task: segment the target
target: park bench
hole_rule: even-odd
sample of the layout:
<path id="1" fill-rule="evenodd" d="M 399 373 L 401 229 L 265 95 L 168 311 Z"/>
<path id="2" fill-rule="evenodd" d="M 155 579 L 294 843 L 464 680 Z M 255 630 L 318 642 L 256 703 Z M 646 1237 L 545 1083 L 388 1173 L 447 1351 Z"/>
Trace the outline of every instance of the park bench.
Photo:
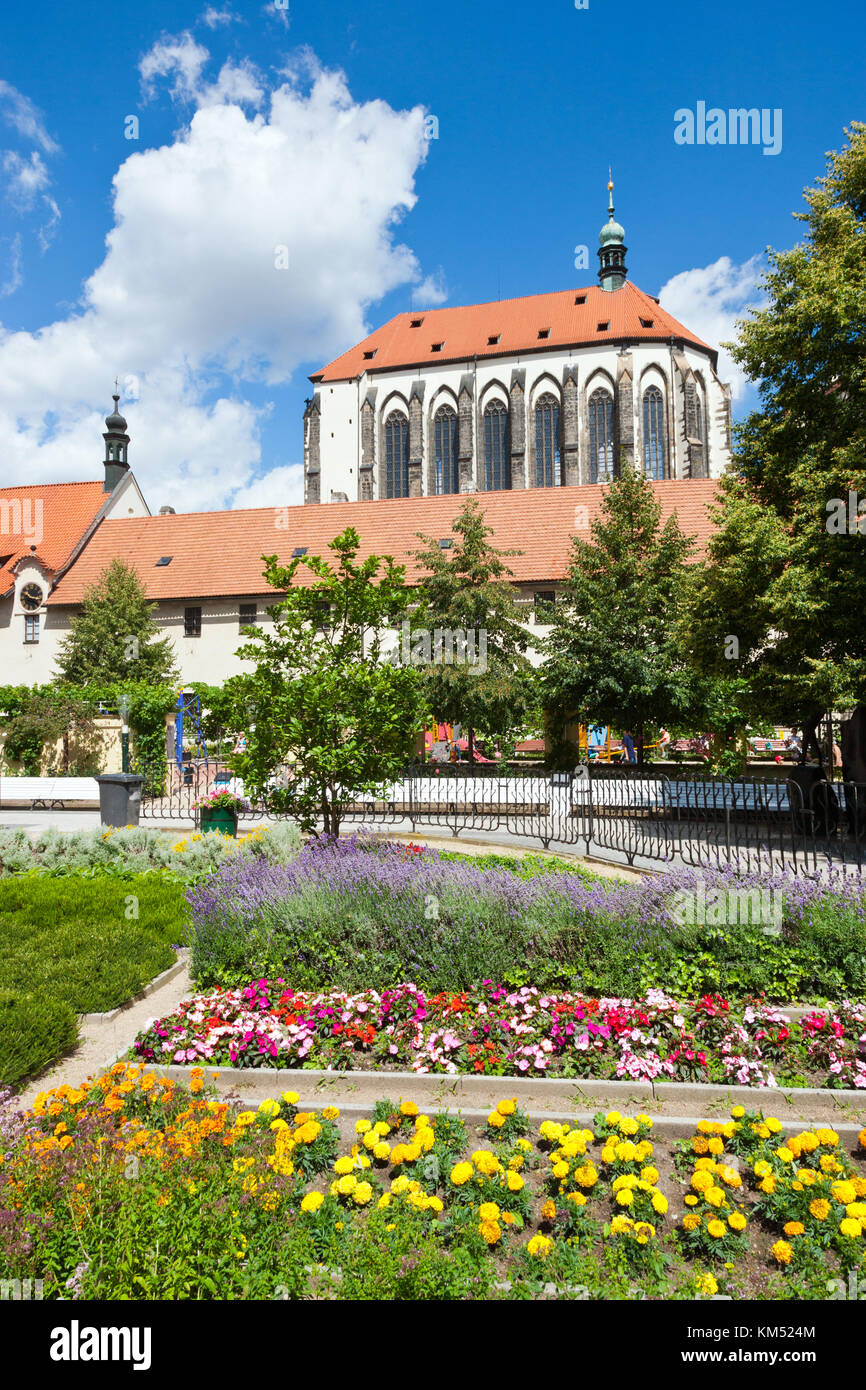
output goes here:
<path id="1" fill-rule="evenodd" d="M 69 802 L 99 805 L 99 787 L 94 777 L 50 777 L 2 776 L 0 780 L 0 807 L 15 806 L 29 803 L 31 810 L 62 808 Z"/>

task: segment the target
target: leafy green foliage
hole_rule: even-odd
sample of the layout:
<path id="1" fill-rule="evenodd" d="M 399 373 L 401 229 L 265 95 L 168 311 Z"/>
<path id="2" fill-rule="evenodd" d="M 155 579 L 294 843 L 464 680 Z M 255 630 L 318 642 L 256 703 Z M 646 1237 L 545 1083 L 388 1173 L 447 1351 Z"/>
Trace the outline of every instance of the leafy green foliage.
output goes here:
<path id="1" fill-rule="evenodd" d="M 619 475 L 604 492 L 601 518 L 592 523 L 590 542 L 575 536 L 562 599 L 551 614 L 551 630 L 542 647 L 547 659 L 539 677 L 545 703 L 554 716 L 577 715 L 583 723 L 609 724 L 621 730 L 631 729 L 637 737 L 649 724 L 681 724 L 695 705 L 694 675 L 677 648 L 675 632 L 692 542 L 682 534 L 675 516 L 661 526 L 661 510 L 649 483 L 624 461 Z"/>
<path id="2" fill-rule="evenodd" d="M 402 567 L 373 555 L 358 563 L 360 537 L 351 526 L 329 544 L 336 562 L 315 555 L 294 559 L 283 567 L 275 556 L 265 557 L 267 584 L 286 596 L 269 609 L 274 621 L 271 630 L 255 630 L 238 655 L 255 663 L 255 674 L 239 678 L 232 687 L 249 727 L 247 750 L 232 760 L 249 792 L 276 810 L 289 810 L 304 829 L 313 829 L 321 815 L 326 833 L 338 834 L 345 804 L 358 793 L 373 793 L 384 782 L 397 776 L 410 758 L 423 707 L 416 671 L 383 661 L 383 630 L 400 624 L 409 600 Z M 291 763 L 288 786 L 275 785 L 276 772 Z M 295 582 L 301 563 L 313 579 L 306 586 Z"/>
<path id="3" fill-rule="evenodd" d="M 526 655 L 528 637 L 519 620 L 516 589 L 507 581 L 511 572 L 504 559 L 521 552 L 499 550 L 486 539 L 492 532 L 476 499 L 469 497 L 451 526 L 458 539 L 452 550 L 442 550 L 437 539 L 418 533 L 425 546 L 414 554 L 423 571 L 417 588 L 418 604 L 412 616 L 412 626 L 433 632 L 439 629 L 475 633 L 476 654 L 482 632 L 486 643 L 486 671 L 463 662 L 441 661 L 421 668 L 424 696 L 428 706 L 438 720 L 469 725 L 471 761 L 473 731 L 480 731 L 507 742 L 515 729 L 520 728 L 532 703 L 532 669 Z"/>
<path id="4" fill-rule="evenodd" d="M 152 615 L 158 605 L 148 602 L 142 582 L 135 570 L 116 557 L 84 594 L 81 611 L 70 618 L 70 632 L 61 644 L 58 655 L 58 674 L 68 684 L 108 683 L 130 681 L 148 681 L 158 684 L 173 681 L 177 676 L 170 637 L 159 637 Z"/>
<path id="5" fill-rule="evenodd" d="M 866 698 L 866 631 L 860 621 L 866 590 L 866 394 L 866 125 L 856 121 L 846 132 L 848 145 L 828 156 L 827 174 L 805 191 L 806 211 L 795 215 L 807 227 L 804 242 L 785 252 L 771 251 L 763 288 L 766 304 L 740 325 L 733 357 L 760 386 L 761 404 L 737 429 L 734 465 L 722 481 L 716 533 L 710 544 L 707 563 L 697 570 L 681 632 L 684 647 L 703 670 L 728 675 L 735 670 L 755 712 L 771 709 L 777 719 L 806 724 L 828 709 L 851 708 Z M 849 493 L 863 516 L 849 527 Z M 737 660 L 731 660 L 726 641 L 733 635 L 740 642 Z M 844 526 L 834 527 L 838 504 L 844 504 Z"/>
<path id="6" fill-rule="evenodd" d="M 20 993 L 0 988 L 0 1085 L 17 1086 L 46 1067 L 73 1047 L 77 1040 L 77 1027 L 74 1012 L 63 1000 L 29 993 Z"/>

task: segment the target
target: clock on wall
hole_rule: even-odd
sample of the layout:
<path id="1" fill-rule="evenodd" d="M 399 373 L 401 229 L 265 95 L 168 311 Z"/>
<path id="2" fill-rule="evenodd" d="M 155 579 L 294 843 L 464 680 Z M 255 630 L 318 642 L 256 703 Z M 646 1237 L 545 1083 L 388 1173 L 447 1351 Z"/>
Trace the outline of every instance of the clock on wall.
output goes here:
<path id="1" fill-rule="evenodd" d="M 23 608 L 29 611 L 34 611 L 40 608 L 43 602 L 43 594 L 42 590 L 38 584 L 32 582 L 24 585 L 20 593 L 20 601 Z"/>

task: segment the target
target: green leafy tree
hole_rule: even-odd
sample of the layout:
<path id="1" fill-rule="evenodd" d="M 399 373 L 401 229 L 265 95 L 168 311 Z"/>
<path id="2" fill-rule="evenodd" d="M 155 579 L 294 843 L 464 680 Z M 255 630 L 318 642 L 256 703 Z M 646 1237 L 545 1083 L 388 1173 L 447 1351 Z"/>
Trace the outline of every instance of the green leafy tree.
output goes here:
<path id="1" fill-rule="evenodd" d="M 6 725 L 6 736 L 3 750 L 6 760 L 21 763 L 26 775 L 37 776 L 43 771 L 43 763 L 50 762 L 44 772 L 66 775 L 96 770 L 98 763 L 98 749 L 94 716 L 97 707 L 84 693 L 45 686 L 33 691 Z M 52 759 L 48 750 L 54 745 L 59 745 L 56 756 Z"/>
<path id="2" fill-rule="evenodd" d="M 118 557 L 105 568 L 83 597 L 81 612 L 71 617 L 69 634 L 60 645 L 57 664 L 59 678 L 72 685 L 142 681 L 157 683 L 170 682 L 178 678 L 169 637 L 160 637 L 152 616 L 157 604 L 149 603 L 137 572 Z"/>
<path id="3" fill-rule="evenodd" d="M 605 490 L 601 505 L 602 516 L 591 524 L 591 541 L 574 537 L 564 593 L 551 614 L 551 630 L 542 647 L 546 658 L 540 677 L 543 697 L 555 730 L 567 716 L 577 716 L 582 722 L 606 724 L 635 733 L 640 757 L 648 725 L 682 724 L 696 708 L 695 675 L 677 646 L 676 628 L 693 542 L 682 533 L 674 515 L 661 525 L 661 508 L 648 481 L 623 460 L 620 474 Z"/>
<path id="4" fill-rule="evenodd" d="M 526 654 L 529 638 L 520 620 L 516 593 L 506 559 L 521 552 L 497 550 L 486 538 L 493 534 L 476 499 L 469 498 L 451 524 L 458 541 L 451 549 L 443 550 L 436 539 L 417 533 L 424 545 L 414 555 L 423 571 L 417 587 L 417 606 L 412 616 L 413 633 L 431 634 L 431 661 L 427 661 L 426 643 L 414 643 L 422 648 L 420 669 L 426 703 L 437 719 L 468 726 L 469 760 L 474 760 L 474 733 L 480 731 L 508 746 L 513 744 L 513 731 L 521 727 L 531 705 L 534 690 L 532 669 Z M 443 642 L 437 655 L 432 637 L 437 632 L 451 633 L 451 649 Z M 467 634 L 467 651 L 462 654 L 456 634 Z"/>
<path id="5" fill-rule="evenodd" d="M 386 630 L 399 627 L 409 602 L 403 567 L 374 555 L 357 562 L 360 538 L 351 526 L 328 544 L 335 560 L 310 555 L 281 566 L 276 556 L 264 557 L 266 582 L 285 596 L 267 610 L 273 618 L 273 628 L 254 632 L 237 654 L 255 664 L 255 673 L 234 679 L 232 688 L 247 727 L 247 750 L 231 760 L 250 791 L 275 810 L 290 810 L 305 829 L 313 830 L 321 816 L 326 834 L 338 835 L 346 804 L 399 775 L 409 759 L 424 710 L 416 671 L 385 659 Z M 306 585 L 295 582 L 301 564 L 311 573 Z M 289 764 L 287 785 L 280 786 L 281 769 Z"/>
<path id="6" fill-rule="evenodd" d="M 866 603 L 866 125 L 856 122 L 846 133 L 846 147 L 828 155 L 827 174 L 805 191 L 806 212 L 794 214 L 805 226 L 805 239 L 789 251 L 770 251 L 763 287 L 767 302 L 740 325 L 733 356 L 760 385 L 760 404 L 737 429 L 733 465 L 723 481 L 707 563 L 696 572 L 683 633 L 684 645 L 701 670 L 738 679 L 748 693 L 749 708 L 804 727 L 807 741 L 816 746 L 815 725 L 823 710 L 853 707 L 866 701 L 866 626 L 861 619 Z"/>

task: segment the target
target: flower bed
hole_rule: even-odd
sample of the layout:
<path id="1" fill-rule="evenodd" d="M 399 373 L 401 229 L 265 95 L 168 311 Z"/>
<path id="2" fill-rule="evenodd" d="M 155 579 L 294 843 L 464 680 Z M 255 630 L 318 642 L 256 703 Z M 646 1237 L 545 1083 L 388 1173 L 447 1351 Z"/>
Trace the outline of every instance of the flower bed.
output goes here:
<path id="1" fill-rule="evenodd" d="M 120 1064 L 87 1085 L 42 1093 L 27 1116 L 0 1104 L 3 1163 L 0 1167 L 0 1272 L 4 1278 L 41 1278 L 43 1298 L 328 1298 L 653 1297 L 828 1297 L 828 1281 L 845 1284 L 866 1266 L 866 1129 L 849 1156 L 835 1131 L 819 1125 L 780 1141 L 780 1121 L 736 1107 L 727 1122 L 701 1121 L 688 1141 L 658 1139 L 649 1115 L 596 1114 L 591 1127 L 544 1121 L 535 1132 L 515 1101 L 506 1099 L 478 1122 L 444 1111 L 423 1114 L 412 1100 L 377 1102 L 363 1118 L 349 1121 L 334 1107 L 301 1113 L 293 1091 L 243 1112 L 207 1097 L 201 1072 L 186 1089 L 137 1066 Z"/>
<path id="2" fill-rule="evenodd" d="M 434 851 L 371 841 L 359 836 L 342 841 L 313 840 L 288 866 L 239 860 L 228 864 L 189 893 L 193 919 L 191 967 L 200 986 L 245 986 L 251 979 L 287 977 L 299 989 L 387 990 L 398 980 L 412 979 L 430 993 L 468 989 L 485 977 L 592 995 L 638 997 L 653 988 L 664 988 L 684 999 L 718 991 L 730 999 L 762 995 L 771 1000 L 823 1003 L 827 999 L 866 997 L 866 886 L 850 882 L 828 884 L 781 875 L 764 881 L 712 871 L 677 870 L 634 883 L 592 882 L 570 872 L 541 872 L 525 878 L 513 871 L 451 862 Z"/>
<path id="3" fill-rule="evenodd" d="M 31 840 L 24 828 L 0 828 L 0 876 L 32 872 L 59 875 L 86 873 L 92 875 L 137 873 L 163 869 L 192 882 L 216 871 L 230 859 L 242 863 L 257 859 L 274 864 L 287 864 L 298 852 L 302 840 L 295 825 L 281 822 L 271 827 L 261 824 L 238 838 L 194 832 L 181 835 L 146 826 L 70 831 L 49 828 Z"/>
<path id="4" fill-rule="evenodd" d="M 527 985 L 514 990 L 487 981 L 474 990 L 428 994 L 409 982 L 387 991 L 305 993 L 289 990 L 282 981 L 259 980 L 241 989 L 217 990 L 183 1000 L 174 1014 L 153 1021 L 137 1038 L 132 1053 L 145 1062 L 280 1068 L 389 1068 L 425 1073 L 577 1077 L 603 1079 L 718 1082 L 749 1086 L 812 1085 L 866 1090 L 866 1004 L 845 1003 L 831 1010 L 813 1010 L 795 1023 L 778 1009 L 759 1001 L 734 1006 L 717 994 L 682 1003 L 656 989 L 637 1000 L 544 992 Z"/>

